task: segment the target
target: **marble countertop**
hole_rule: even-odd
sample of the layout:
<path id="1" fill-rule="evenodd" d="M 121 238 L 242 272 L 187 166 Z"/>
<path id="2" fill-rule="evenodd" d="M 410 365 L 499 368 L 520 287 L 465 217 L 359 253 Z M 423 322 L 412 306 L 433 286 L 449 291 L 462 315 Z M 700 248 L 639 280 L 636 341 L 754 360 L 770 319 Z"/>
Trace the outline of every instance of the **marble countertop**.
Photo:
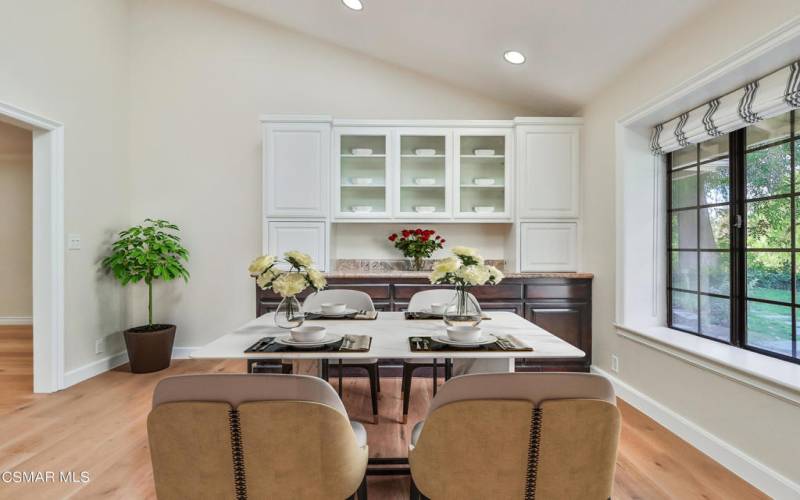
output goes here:
<path id="1" fill-rule="evenodd" d="M 427 278 L 431 271 L 368 271 L 354 270 L 352 271 L 336 271 L 324 273 L 326 277 L 331 278 Z M 595 276 L 591 273 L 581 272 L 523 272 L 519 273 L 504 273 L 505 277 L 510 278 L 557 278 L 580 279 L 591 279 Z"/>

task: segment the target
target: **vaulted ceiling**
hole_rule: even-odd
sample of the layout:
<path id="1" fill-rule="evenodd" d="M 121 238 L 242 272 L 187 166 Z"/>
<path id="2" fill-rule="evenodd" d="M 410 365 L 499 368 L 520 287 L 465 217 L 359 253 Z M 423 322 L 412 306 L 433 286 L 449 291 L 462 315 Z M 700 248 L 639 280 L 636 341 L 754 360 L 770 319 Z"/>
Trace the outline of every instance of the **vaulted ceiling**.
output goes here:
<path id="1" fill-rule="evenodd" d="M 596 93 L 611 82 L 621 71 L 653 49 L 671 32 L 716 4 L 717 0 L 540 0 L 362 0 L 365 9 L 357 12 L 349 9 L 339 0 L 213 0 L 219 3 L 315 37 L 474 91 L 499 100 L 515 103 L 544 115 L 570 115 L 576 113 Z M 502 55 L 507 50 L 519 50 L 527 56 L 526 64 L 515 66 L 504 61 Z"/>

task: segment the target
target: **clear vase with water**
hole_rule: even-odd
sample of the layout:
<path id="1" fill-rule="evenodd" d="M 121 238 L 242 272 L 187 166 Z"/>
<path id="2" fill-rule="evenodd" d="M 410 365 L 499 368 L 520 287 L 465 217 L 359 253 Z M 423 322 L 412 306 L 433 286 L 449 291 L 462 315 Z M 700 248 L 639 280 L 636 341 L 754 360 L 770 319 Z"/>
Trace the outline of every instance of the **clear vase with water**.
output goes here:
<path id="1" fill-rule="evenodd" d="M 469 291 L 468 287 L 461 286 L 457 286 L 453 300 L 449 304 L 446 311 L 443 316 L 444 323 L 450 326 L 476 326 L 482 321 L 482 312 L 479 304 L 473 295 Z"/>
<path id="2" fill-rule="evenodd" d="M 299 300 L 294 296 L 282 298 L 282 300 L 275 311 L 274 319 L 275 325 L 281 328 L 289 329 L 301 326 L 305 318 Z"/>

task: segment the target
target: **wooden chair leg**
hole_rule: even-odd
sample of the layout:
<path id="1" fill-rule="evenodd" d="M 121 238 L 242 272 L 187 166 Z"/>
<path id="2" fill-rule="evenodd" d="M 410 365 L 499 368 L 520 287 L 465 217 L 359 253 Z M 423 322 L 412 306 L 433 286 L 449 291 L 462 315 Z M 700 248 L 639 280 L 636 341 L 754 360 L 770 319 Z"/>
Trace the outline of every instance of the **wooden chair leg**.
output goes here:
<path id="1" fill-rule="evenodd" d="M 403 367 L 402 379 L 403 397 L 403 409 L 402 422 L 407 423 L 407 418 L 409 406 L 411 387 L 411 383 L 414 369 L 413 365 L 404 362 Z"/>
<path id="2" fill-rule="evenodd" d="M 343 364 L 341 359 L 339 359 L 338 364 L 338 393 L 340 398 L 342 397 L 343 391 Z"/>
<path id="3" fill-rule="evenodd" d="M 452 376 L 452 371 L 453 363 L 452 359 L 446 359 L 445 362 L 445 381 L 449 380 Z"/>
<path id="4" fill-rule="evenodd" d="M 410 476 L 410 500 L 421 500 L 421 495 L 414 482 L 413 477 Z"/>
<path id="5" fill-rule="evenodd" d="M 379 393 L 381 392 L 380 377 L 380 371 L 379 366 L 376 362 L 375 366 L 376 374 L 376 382 L 377 392 Z"/>
<path id="6" fill-rule="evenodd" d="M 293 372 L 293 368 L 291 364 L 286 364 L 282 363 L 281 368 L 281 373 L 284 374 L 290 374 Z"/>
<path id="7" fill-rule="evenodd" d="M 357 491 L 357 494 L 358 500 L 366 500 L 368 499 L 367 490 L 367 478 L 366 473 L 363 478 L 362 482 Z"/>
<path id="8" fill-rule="evenodd" d="M 433 358 L 432 381 L 432 388 L 433 396 L 436 396 L 438 383 L 437 384 L 438 370 L 437 359 Z"/>

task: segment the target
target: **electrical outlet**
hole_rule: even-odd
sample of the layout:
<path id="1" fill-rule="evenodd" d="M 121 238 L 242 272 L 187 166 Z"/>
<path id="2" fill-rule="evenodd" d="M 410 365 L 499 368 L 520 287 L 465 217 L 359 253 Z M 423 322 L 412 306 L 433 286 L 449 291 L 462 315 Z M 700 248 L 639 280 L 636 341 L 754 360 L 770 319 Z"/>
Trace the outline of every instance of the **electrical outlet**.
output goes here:
<path id="1" fill-rule="evenodd" d="M 70 233 L 67 238 L 67 245 L 69 250 L 79 250 L 81 247 L 81 239 L 80 234 Z"/>
<path id="2" fill-rule="evenodd" d="M 105 340 L 106 339 L 102 338 L 100 339 L 96 339 L 95 344 L 95 353 L 98 354 L 103 353 L 105 350 Z"/>
<path id="3" fill-rule="evenodd" d="M 611 370 L 616 373 L 620 372 L 619 371 L 619 359 L 617 355 L 612 353 L 611 358 Z"/>

